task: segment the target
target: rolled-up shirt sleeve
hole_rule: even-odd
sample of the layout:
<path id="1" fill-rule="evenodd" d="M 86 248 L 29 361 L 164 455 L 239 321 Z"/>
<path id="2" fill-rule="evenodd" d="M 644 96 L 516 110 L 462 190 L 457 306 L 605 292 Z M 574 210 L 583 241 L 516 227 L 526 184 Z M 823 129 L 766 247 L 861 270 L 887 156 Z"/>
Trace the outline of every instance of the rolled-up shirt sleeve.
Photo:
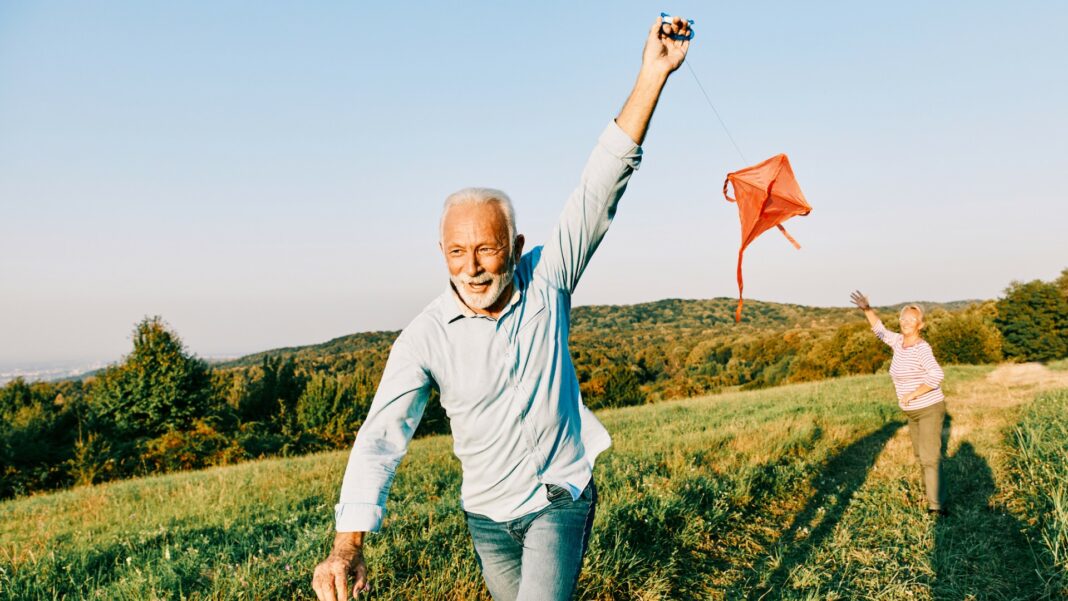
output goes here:
<path id="1" fill-rule="evenodd" d="M 924 371 L 923 383 L 933 388 L 939 388 L 944 378 L 944 372 L 933 355 L 933 351 L 929 345 L 925 345 L 921 352 L 919 359 Z"/>
<path id="2" fill-rule="evenodd" d="M 335 507 L 336 531 L 341 532 L 359 532 L 378 531 L 385 516 L 386 499 L 396 471 L 404 456 L 426 406 L 432 380 L 403 331 L 392 348 L 369 412 L 357 435 L 348 463 L 342 484 L 339 502 Z"/>
<path id="3" fill-rule="evenodd" d="M 559 289 L 573 292 L 583 272 L 610 225 L 621 197 L 633 172 L 639 167 L 642 155 L 641 149 L 613 120 L 602 133 L 585 166 L 578 187 L 570 194 L 556 229 L 543 248 L 539 270 L 549 283 Z"/>

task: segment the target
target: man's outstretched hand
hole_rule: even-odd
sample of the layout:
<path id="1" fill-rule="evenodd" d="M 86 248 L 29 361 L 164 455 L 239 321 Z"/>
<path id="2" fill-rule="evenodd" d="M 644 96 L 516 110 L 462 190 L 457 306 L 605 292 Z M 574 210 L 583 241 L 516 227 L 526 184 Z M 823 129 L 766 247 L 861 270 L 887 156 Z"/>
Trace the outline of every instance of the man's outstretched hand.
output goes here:
<path id="1" fill-rule="evenodd" d="M 354 598 L 359 592 L 365 592 L 370 590 L 366 566 L 363 556 L 362 533 L 338 533 L 332 550 L 329 556 L 315 568 L 312 585 L 319 601 L 344 601 L 350 598 L 350 591 L 349 587 L 351 582 L 351 594 Z M 353 534 L 359 534 L 358 540 L 353 538 Z"/>
<path id="2" fill-rule="evenodd" d="M 689 47 L 691 31 L 689 23 L 686 19 L 676 16 L 668 23 L 663 22 L 662 18 L 658 17 L 650 30 L 643 52 L 643 65 L 666 74 L 674 71 L 680 66 L 684 60 Z"/>

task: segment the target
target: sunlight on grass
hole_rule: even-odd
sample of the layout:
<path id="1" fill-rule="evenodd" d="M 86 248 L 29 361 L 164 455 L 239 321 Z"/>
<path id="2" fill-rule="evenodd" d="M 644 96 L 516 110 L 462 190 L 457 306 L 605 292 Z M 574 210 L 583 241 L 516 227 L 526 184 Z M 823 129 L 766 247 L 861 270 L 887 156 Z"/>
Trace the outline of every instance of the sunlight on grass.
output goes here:
<path id="1" fill-rule="evenodd" d="M 952 414 L 945 466 L 956 513 L 946 521 L 931 520 L 922 510 L 922 492 L 909 441 L 885 373 L 606 411 L 599 414 L 613 436 L 614 446 L 600 458 L 596 475 L 601 501 L 578 595 L 582 599 L 690 599 L 740 597 L 762 590 L 766 598 L 962 598 L 984 586 L 1006 598 L 1025 598 L 1038 589 L 1022 535 L 1012 533 L 1026 506 L 1009 511 L 1012 499 L 996 486 L 1008 461 L 1003 436 L 1034 392 L 988 383 L 991 367 L 950 367 L 945 385 Z M 0 503 L 0 596 L 22 599 L 314 598 L 308 585 L 312 568 L 325 554 L 332 535 L 332 510 L 348 453 L 332 452 L 101 485 Z M 368 557 L 377 599 L 486 599 L 459 506 L 460 470 L 447 435 L 415 441 L 395 483 L 384 531 L 371 537 Z M 1018 567 L 1024 576 L 1004 578 L 1001 570 L 980 573 L 992 564 Z"/>

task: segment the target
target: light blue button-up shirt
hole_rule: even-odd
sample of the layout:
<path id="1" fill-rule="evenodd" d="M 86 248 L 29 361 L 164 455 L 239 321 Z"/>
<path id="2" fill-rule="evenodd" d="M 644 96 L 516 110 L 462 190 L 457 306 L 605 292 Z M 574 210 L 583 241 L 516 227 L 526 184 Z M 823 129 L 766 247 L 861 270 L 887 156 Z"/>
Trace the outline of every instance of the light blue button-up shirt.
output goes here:
<path id="1" fill-rule="evenodd" d="M 579 385 L 568 347 L 571 297 L 580 277 L 607 230 L 630 177 L 641 161 L 641 149 L 612 121 L 600 137 L 549 241 L 522 256 L 514 276 L 514 293 L 510 304 L 496 320 L 467 310 L 451 287 L 426 307 L 400 334 L 391 350 L 379 387 L 351 452 L 335 514 L 337 531 L 378 531 L 383 520 L 389 488 L 423 412 L 433 383 L 439 386 L 441 403 L 450 420 L 455 452 L 464 470 L 461 496 L 464 509 L 502 522 L 515 519 L 549 506 L 543 483 L 568 488 L 576 500 L 591 478 L 595 457 L 612 444 L 608 433 L 581 400 Z"/>

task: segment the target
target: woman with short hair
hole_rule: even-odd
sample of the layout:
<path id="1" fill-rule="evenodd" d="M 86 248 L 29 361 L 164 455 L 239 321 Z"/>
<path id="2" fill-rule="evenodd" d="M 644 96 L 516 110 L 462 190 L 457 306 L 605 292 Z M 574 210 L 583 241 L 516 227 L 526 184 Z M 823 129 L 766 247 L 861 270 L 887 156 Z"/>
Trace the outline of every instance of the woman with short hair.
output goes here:
<path id="1" fill-rule="evenodd" d="M 933 354 L 931 347 L 920 335 L 924 325 L 923 308 L 914 304 L 907 305 L 900 312 L 900 333 L 887 330 L 862 293 L 855 291 L 851 295 L 851 302 L 864 311 L 875 335 L 893 350 L 890 373 L 899 401 L 899 407 L 905 412 L 915 455 L 921 465 L 929 513 L 945 516 L 940 487 L 942 444 L 941 437 L 945 412 L 944 394 L 941 389 L 944 374 Z"/>

